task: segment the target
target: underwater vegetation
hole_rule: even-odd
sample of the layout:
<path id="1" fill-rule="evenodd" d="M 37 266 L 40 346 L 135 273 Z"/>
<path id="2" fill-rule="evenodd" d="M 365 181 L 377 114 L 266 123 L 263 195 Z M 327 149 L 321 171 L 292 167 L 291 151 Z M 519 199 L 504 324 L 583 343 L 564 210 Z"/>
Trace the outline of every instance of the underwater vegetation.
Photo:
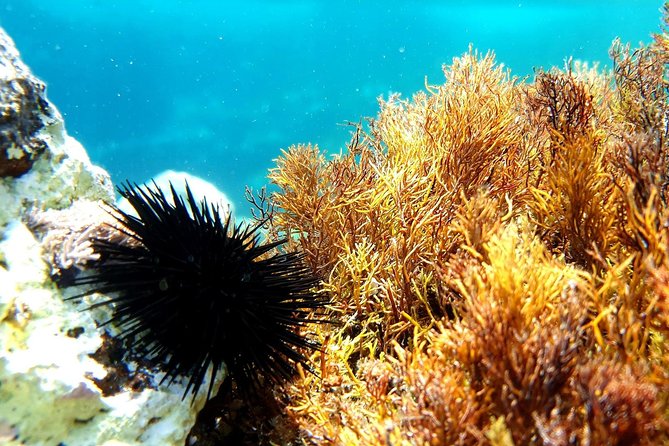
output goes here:
<path id="1" fill-rule="evenodd" d="M 279 190 L 270 196 L 276 208 L 269 215 L 269 235 L 288 239 L 288 249 L 299 249 L 310 268 L 323 279 L 320 289 L 331 297 L 338 325 L 322 324 L 312 327 L 324 351 L 313 351 L 310 359 L 319 376 L 303 372 L 276 392 L 282 407 L 280 417 L 244 421 L 256 440 L 281 444 L 417 445 L 669 445 L 669 36 L 665 28 L 650 44 L 634 50 L 616 40 L 611 49 L 613 68 L 609 72 L 570 60 L 563 69 L 537 70 L 533 81 L 514 78 L 494 57 L 471 49 L 444 67 L 445 82 L 407 99 L 394 96 L 380 102 L 380 113 L 365 126 L 356 125 L 347 151 L 331 156 L 314 145 L 295 145 L 283 151 L 269 177 Z M 669 26 L 669 6 L 664 7 L 664 27 Z"/>

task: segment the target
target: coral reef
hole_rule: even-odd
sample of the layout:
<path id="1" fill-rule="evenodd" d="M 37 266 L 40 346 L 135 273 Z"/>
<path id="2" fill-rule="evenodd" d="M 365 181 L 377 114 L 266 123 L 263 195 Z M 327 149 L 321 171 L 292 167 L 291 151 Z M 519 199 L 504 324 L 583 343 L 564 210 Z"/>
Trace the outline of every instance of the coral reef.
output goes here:
<path id="1" fill-rule="evenodd" d="M 381 101 L 378 117 L 355 127 L 349 149 L 331 157 L 314 145 L 297 145 L 283 151 L 269 177 L 278 189 L 271 197 L 275 210 L 259 209 L 271 215 L 270 234 L 290 236 L 291 244 L 303 251 L 310 266 L 323 277 L 322 289 L 330 293 L 340 325 L 315 327 L 325 350 L 311 355 L 320 375 L 302 374 L 283 388 L 281 423 L 264 437 L 267 442 L 304 444 L 607 445 L 669 445 L 669 207 L 666 200 L 669 181 L 669 34 L 664 32 L 636 51 L 615 41 L 611 50 L 614 66 L 610 72 L 569 60 L 564 69 L 537 70 L 533 83 L 515 79 L 492 56 L 471 50 L 444 67 L 445 83 L 405 99 L 395 96 Z M 669 24 L 669 5 L 664 8 L 664 25 Z M 280 426 L 299 426 L 293 434 Z"/>

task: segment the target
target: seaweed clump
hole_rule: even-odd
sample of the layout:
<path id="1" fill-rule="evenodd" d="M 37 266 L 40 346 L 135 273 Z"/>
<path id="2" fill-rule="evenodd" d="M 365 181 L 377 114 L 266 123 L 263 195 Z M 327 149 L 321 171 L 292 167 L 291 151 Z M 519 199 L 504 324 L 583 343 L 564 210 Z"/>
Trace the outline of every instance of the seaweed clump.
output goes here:
<path id="1" fill-rule="evenodd" d="M 380 114 L 366 126 L 356 125 L 347 151 L 330 157 L 315 145 L 295 145 L 283 151 L 269 177 L 279 190 L 270 197 L 277 208 L 271 214 L 269 231 L 288 238 L 302 251 L 309 266 L 324 279 L 322 287 L 332 297 L 341 325 L 316 327 L 324 351 L 312 353 L 320 377 L 305 373 L 286 385 L 283 416 L 300 429 L 295 442 L 318 444 L 660 445 L 669 443 L 669 105 L 669 35 L 665 30 L 649 44 L 634 50 L 615 41 L 612 47 L 613 70 L 605 71 L 569 60 L 564 69 L 538 70 L 532 83 L 514 78 L 491 55 L 470 50 L 444 68 L 445 82 L 405 100 L 395 95 L 380 102 Z M 664 7 L 664 26 L 669 25 L 669 6 Z"/>

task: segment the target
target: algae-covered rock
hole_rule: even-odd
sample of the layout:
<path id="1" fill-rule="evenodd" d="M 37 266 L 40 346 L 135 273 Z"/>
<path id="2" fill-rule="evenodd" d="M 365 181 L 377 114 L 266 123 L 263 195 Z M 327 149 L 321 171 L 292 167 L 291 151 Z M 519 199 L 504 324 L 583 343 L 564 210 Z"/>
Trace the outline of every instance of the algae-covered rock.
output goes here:
<path id="1" fill-rule="evenodd" d="M 14 439 L 6 444 L 27 445 L 55 444 L 80 445 L 99 445 L 111 440 L 126 445 L 144 444 L 166 445 L 182 444 L 194 420 L 195 408 L 181 402 L 182 387 L 158 389 L 151 380 L 137 391 L 121 386 L 110 394 L 106 378 L 112 376 L 118 381 L 117 369 L 97 361 L 111 341 L 97 329 L 93 313 L 85 308 L 91 303 L 83 302 L 76 306 L 66 301 L 49 279 L 49 265 L 42 261 L 42 248 L 24 224 L 14 221 L 8 228 L 0 247 L 6 265 L 0 268 L 0 352 L 0 424 L 9 428 L 14 434 Z"/>
<path id="2" fill-rule="evenodd" d="M 52 251 L 65 252 L 65 268 L 84 255 L 76 251 L 76 232 L 97 216 L 106 214 L 101 210 L 102 202 L 114 200 L 110 176 L 102 168 L 92 165 L 83 147 L 66 133 L 62 117 L 46 97 L 44 86 L 21 61 L 12 40 L 0 29 L 0 445 L 183 445 L 198 411 L 204 403 L 204 394 L 193 402 L 181 400 L 185 388 L 177 383 L 169 387 L 159 385 L 161 376 L 136 364 L 123 362 L 122 346 L 113 337 L 114 327 L 97 328 L 108 317 L 107 310 L 92 311 L 88 308 L 96 298 L 65 300 L 81 290 L 59 289 L 51 279 L 55 268 L 44 259 L 53 260 Z M 37 220 L 44 240 L 42 244 L 31 231 Z M 64 228 L 63 223 L 77 221 L 76 227 Z"/>
<path id="3" fill-rule="evenodd" d="M 11 38 L 0 29 L 0 204 L 0 227 L 4 226 L 29 206 L 65 208 L 75 200 L 81 198 L 110 200 L 113 196 L 110 177 L 102 168 L 92 165 L 83 147 L 66 133 L 62 117 L 55 107 L 47 101 L 45 85 L 33 76 L 29 69 L 22 62 Z"/>
<path id="4" fill-rule="evenodd" d="M 47 145 L 39 133 L 42 128 L 55 119 L 47 101 L 44 97 L 45 85 L 31 75 L 26 66 L 21 61 L 18 53 L 11 40 L 4 34 L 0 34 L 0 126 L 0 177 L 10 176 L 17 177 L 30 170 L 35 159 L 46 150 Z"/>

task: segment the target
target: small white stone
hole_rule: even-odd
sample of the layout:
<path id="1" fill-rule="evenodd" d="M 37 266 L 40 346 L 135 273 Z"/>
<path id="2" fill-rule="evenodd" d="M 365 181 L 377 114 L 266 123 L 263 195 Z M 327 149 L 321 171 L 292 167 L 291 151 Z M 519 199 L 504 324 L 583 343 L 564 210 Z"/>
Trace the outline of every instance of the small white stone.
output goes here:
<path id="1" fill-rule="evenodd" d="M 158 188 L 162 190 L 171 203 L 170 183 L 173 186 L 178 195 L 185 199 L 186 195 L 186 191 L 185 184 L 187 183 L 194 197 L 197 201 L 201 201 L 206 197 L 208 203 L 212 205 L 217 206 L 222 214 L 228 214 L 233 211 L 233 207 L 232 203 L 226 195 L 213 184 L 197 176 L 181 171 L 167 170 L 157 174 L 154 178 L 147 180 L 147 186 L 153 187 L 154 182 Z M 117 202 L 117 206 L 123 211 L 132 215 L 136 215 L 134 209 L 129 203 L 127 199 L 123 198 Z"/>

